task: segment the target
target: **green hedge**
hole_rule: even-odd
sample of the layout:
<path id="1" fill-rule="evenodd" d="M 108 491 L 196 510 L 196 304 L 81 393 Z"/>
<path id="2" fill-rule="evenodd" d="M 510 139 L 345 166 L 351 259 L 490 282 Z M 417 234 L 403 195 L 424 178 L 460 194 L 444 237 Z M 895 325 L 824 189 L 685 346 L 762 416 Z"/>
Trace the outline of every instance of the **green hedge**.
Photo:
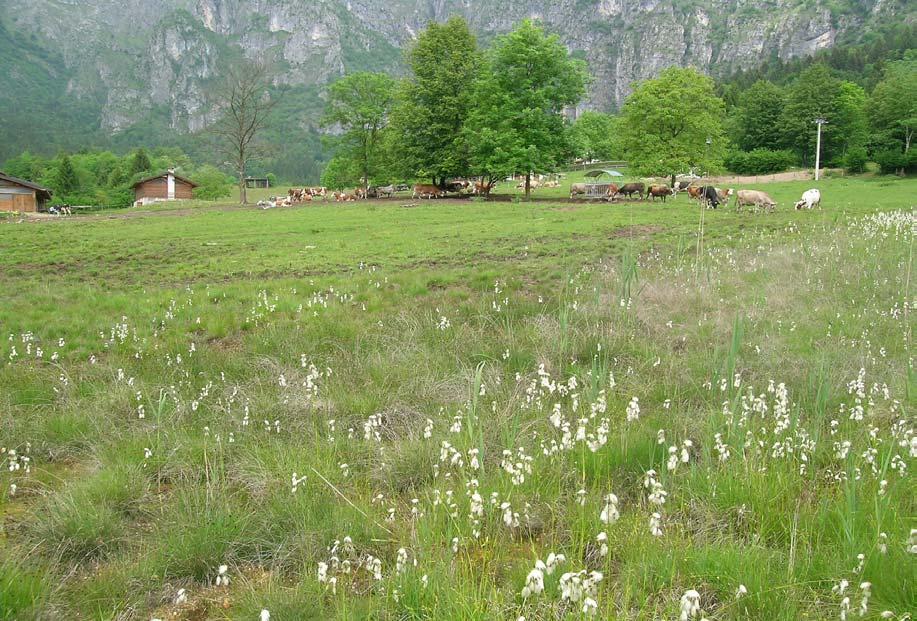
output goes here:
<path id="1" fill-rule="evenodd" d="M 882 174 L 897 174 L 903 172 L 910 174 L 917 172 L 917 150 L 911 150 L 908 154 L 895 150 L 886 150 L 875 155 L 875 159 L 879 166 Z"/>
<path id="2" fill-rule="evenodd" d="M 786 150 L 771 150 L 762 148 L 747 152 L 735 151 L 726 156 L 725 165 L 728 170 L 741 175 L 758 175 L 775 173 L 784 171 L 798 164 L 798 160 L 795 154 Z"/>

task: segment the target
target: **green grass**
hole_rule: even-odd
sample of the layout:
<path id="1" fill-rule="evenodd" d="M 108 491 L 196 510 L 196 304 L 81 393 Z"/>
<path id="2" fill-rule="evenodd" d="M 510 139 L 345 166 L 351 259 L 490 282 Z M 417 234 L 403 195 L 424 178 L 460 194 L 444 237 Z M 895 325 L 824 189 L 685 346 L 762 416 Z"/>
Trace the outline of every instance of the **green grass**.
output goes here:
<path id="1" fill-rule="evenodd" d="M 913 435 L 914 375 L 909 369 L 916 180 L 848 178 L 822 180 L 823 211 L 795 212 L 790 205 L 811 182 L 762 185 L 780 204 L 773 215 L 700 210 L 685 197 L 663 203 L 414 201 L 314 204 L 271 210 L 195 202 L 37 222 L 0 221 L 0 448 L 0 619 L 252 619 L 268 608 L 272 619 L 581 618 L 580 606 L 561 600 L 559 575 L 584 569 L 605 574 L 595 593 L 602 619 L 678 618 L 680 596 L 695 588 L 707 619 L 837 619 L 842 599 L 831 588 L 846 578 L 853 609 L 861 602 L 860 582 L 872 582 L 868 616 L 914 614 L 916 563 L 905 547 L 917 513 L 908 440 Z M 552 551 L 567 558 L 539 596 L 520 597 L 529 570 Z M 668 495 L 662 507 L 650 504 L 643 478 L 651 468 Z M 608 493 L 618 496 L 621 520 L 605 525 L 598 519 Z M 382 560 L 382 580 L 360 566 L 370 556 Z M 327 563 L 336 587 L 317 581 L 319 563 Z M 473 489 L 483 498 L 483 515 L 469 516 Z M 662 513 L 662 537 L 649 534 L 652 512 Z M 669 471 L 669 446 L 689 457 Z M 550 421 L 556 403 L 570 435 Z M 639 398 L 639 419 L 625 417 L 632 397 Z M 214 586 L 220 565 L 227 565 L 228 586 Z M 602 557 L 595 536 L 606 531 L 609 553 Z M 400 547 L 409 555 L 402 573 L 395 571 Z M 576 440 L 582 418 L 589 443 Z"/>

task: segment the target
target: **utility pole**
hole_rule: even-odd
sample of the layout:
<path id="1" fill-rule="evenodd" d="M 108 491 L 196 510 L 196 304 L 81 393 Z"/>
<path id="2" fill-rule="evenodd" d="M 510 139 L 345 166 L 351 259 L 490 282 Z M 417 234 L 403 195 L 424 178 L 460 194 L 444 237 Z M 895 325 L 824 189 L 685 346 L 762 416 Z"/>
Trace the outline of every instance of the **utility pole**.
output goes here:
<path id="1" fill-rule="evenodd" d="M 821 139 L 822 125 L 827 123 L 826 119 L 819 117 L 814 120 L 817 125 L 817 141 L 815 165 L 815 180 L 818 181 L 820 176 L 820 159 Z"/>

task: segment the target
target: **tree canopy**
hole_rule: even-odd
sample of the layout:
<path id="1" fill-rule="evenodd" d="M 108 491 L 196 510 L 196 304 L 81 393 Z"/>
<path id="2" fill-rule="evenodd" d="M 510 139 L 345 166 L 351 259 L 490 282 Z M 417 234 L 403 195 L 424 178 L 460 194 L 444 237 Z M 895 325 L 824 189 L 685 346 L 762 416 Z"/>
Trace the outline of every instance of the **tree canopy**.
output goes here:
<path id="1" fill-rule="evenodd" d="M 907 58 L 897 62 L 887 64 L 884 79 L 877 85 L 872 95 L 869 108 L 871 125 L 877 130 L 901 142 L 905 153 L 909 152 L 917 127 L 917 52 Z"/>
<path id="2" fill-rule="evenodd" d="M 395 80 L 386 74 L 361 72 L 347 75 L 331 85 L 323 121 L 325 127 L 341 129 L 342 133 L 337 139 L 338 149 L 336 158 L 350 159 L 358 173 L 362 185 L 367 186 L 384 165 L 382 158 L 383 132 L 387 126 L 390 109 L 394 98 Z"/>
<path id="3" fill-rule="evenodd" d="M 657 78 L 640 83 L 625 103 L 619 125 L 626 159 L 633 170 L 639 175 L 671 177 L 695 169 L 703 171 L 716 169 L 721 166 L 726 143 L 723 126 L 724 102 L 714 94 L 714 81 L 694 70 L 673 67 L 665 70 Z"/>
<path id="4" fill-rule="evenodd" d="M 467 146 L 463 130 L 472 101 L 471 93 L 474 80 L 481 63 L 476 41 L 465 20 L 459 17 L 453 17 L 443 24 L 433 23 L 420 33 L 416 41 L 406 52 L 406 62 L 412 74 L 400 84 L 391 122 L 395 133 L 392 144 L 398 155 L 394 159 L 406 177 L 429 177 L 440 184 L 448 177 L 467 175 L 469 167 Z"/>
<path id="5" fill-rule="evenodd" d="M 616 118 L 611 115 L 595 111 L 585 111 L 578 117 L 569 130 L 569 137 L 571 148 L 576 156 L 585 160 L 601 159 L 608 160 L 618 158 L 622 156 L 617 133 Z"/>
<path id="6" fill-rule="evenodd" d="M 480 72 L 474 91 L 474 107 L 469 116 L 465 134 L 470 144 L 472 165 L 480 175 L 496 172 L 522 172 L 526 174 L 526 196 L 530 191 L 530 172 L 550 172 L 570 154 L 563 112 L 565 107 L 575 105 L 583 97 L 589 77 L 584 63 L 571 57 L 556 35 L 549 35 L 531 20 L 525 20 L 509 34 L 498 37 L 487 55 L 485 68 Z"/>

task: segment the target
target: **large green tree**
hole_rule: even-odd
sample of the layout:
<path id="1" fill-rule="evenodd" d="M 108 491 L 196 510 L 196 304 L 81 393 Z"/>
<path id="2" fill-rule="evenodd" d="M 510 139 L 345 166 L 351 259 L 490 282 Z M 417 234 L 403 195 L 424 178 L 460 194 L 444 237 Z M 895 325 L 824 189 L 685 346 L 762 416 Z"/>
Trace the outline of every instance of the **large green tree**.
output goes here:
<path id="1" fill-rule="evenodd" d="M 392 142 L 397 158 L 398 167 L 405 177 L 430 177 L 435 184 L 444 184 L 447 178 L 467 175 L 469 170 L 468 149 L 462 129 L 467 119 L 474 79 L 480 67 L 480 56 L 475 38 L 470 31 L 467 23 L 462 17 L 452 17 L 445 24 L 431 23 L 418 37 L 416 41 L 406 52 L 406 60 L 412 75 L 401 83 L 392 116 L 392 124 L 395 134 Z"/>
<path id="2" fill-rule="evenodd" d="M 884 79 L 878 84 L 873 92 L 869 107 L 869 113 L 871 124 L 875 129 L 901 141 L 904 147 L 904 153 L 908 152 L 917 131 L 917 53 L 904 60 L 890 63 L 886 67 Z"/>
<path id="3" fill-rule="evenodd" d="M 68 194 L 78 191 L 80 186 L 79 179 L 71 159 L 68 155 L 62 156 L 58 165 L 56 180 L 56 189 L 59 194 Z"/>
<path id="4" fill-rule="evenodd" d="M 570 145 L 576 156 L 585 160 L 600 159 L 608 160 L 621 157 L 620 145 L 617 137 L 616 118 L 608 114 L 594 111 L 584 111 L 576 120 L 570 128 L 569 133 Z"/>
<path id="5" fill-rule="evenodd" d="M 785 94 L 782 88 L 768 81 L 760 80 L 738 96 L 737 116 L 738 120 L 738 144 L 744 150 L 749 151 L 761 148 L 775 150 L 783 147 L 783 136 L 779 124 L 785 102 Z"/>
<path id="6" fill-rule="evenodd" d="M 780 120 L 786 146 L 794 150 L 805 163 L 812 161 L 816 147 L 817 130 L 816 119 L 823 118 L 828 121 L 822 130 L 822 154 L 825 162 L 841 154 L 843 125 L 839 122 L 838 100 L 841 93 L 841 83 L 824 64 L 815 64 L 803 71 L 789 88 L 787 102 Z"/>
<path id="7" fill-rule="evenodd" d="M 723 126 L 725 104 L 715 95 L 713 80 L 691 69 L 673 67 L 662 71 L 657 78 L 640 83 L 626 101 L 619 124 L 626 159 L 633 170 L 640 175 L 670 177 L 673 184 L 677 174 L 687 172 L 692 169 L 711 170 L 721 165 L 726 142 Z"/>
<path id="8" fill-rule="evenodd" d="M 531 20 L 524 20 L 513 31 L 496 39 L 476 82 L 474 93 L 474 104 L 465 127 L 473 168 L 477 174 L 488 175 L 511 172 L 525 172 L 525 196 L 530 197 L 531 173 L 551 171 L 569 155 L 569 148 L 563 110 L 578 103 L 584 94 L 588 78 L 585 63 L 572 57 L 556 35 L 549 35 Z"/>
<path id="9" fill-rule="evenodd" d="M 344 77 L 330 85 L 323 123 L 325 127 L 340 129 L 342 133 L 338 138 L 335 158 L 339 160 L 338 169 L 356 169 L 364 189 L 384 166 L 383 155 L 384 133 L 395 94 L 395 81 L 388 75 L 380 73 L 359 72 Z M 342 161 L 349 161 L 351 166 L 344 166 Z"/>

